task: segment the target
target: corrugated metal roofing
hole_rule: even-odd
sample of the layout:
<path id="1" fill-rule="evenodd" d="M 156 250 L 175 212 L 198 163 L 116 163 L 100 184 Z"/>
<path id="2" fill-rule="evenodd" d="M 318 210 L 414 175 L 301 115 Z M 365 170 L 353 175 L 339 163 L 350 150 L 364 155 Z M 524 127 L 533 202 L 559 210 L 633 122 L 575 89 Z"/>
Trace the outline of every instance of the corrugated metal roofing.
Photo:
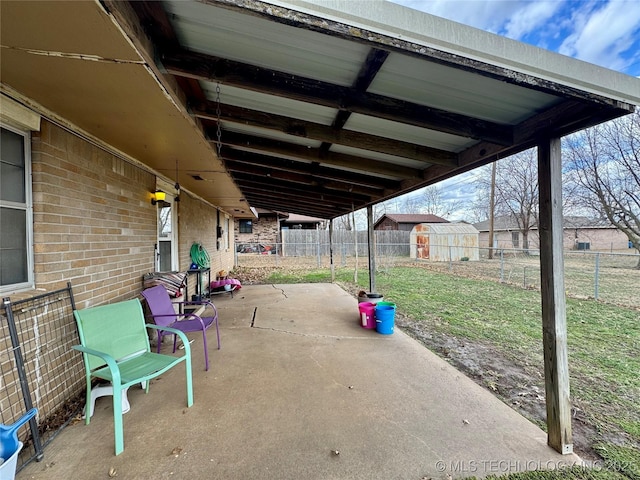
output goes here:
<path id="1" fill-rule="evenodd" d="M 398 223 L 410 223 L 414 224 L 421 223 L 449 223 L 448 220 L 433 214 L 385 214 L 375 222 L 378 223 L 384 219 L 384 217 L 388 218 Z"/>
<path id="2" fill-rule="evenodd" d="M 189 191 L 236 216 L 250 215 L 252 206 L 330 219 L 443 180 L 535 145 L 539 140 L 562 135 L 629 113 L 640 100 L 640 80 L 380 0 L 363 2 L 339 0 L 268 0 L 130 1 L 103 0 L 92 2 L 4 2 L 2 20 L 2 81 L 82 130 L 167 177 Z M 78 53 L 102 60 L 90 62 L 68 57 Z M 26 50 L 55 51 L 56 55 L 33 55 Z"/>
<path id="3" fill-rule="evenodd" d="M 431 223 L 429 221 L 427 226 L 429 233 L 436 235 L 448 235 L 452 234 L 457 235 L 467 234 L 476 235 L 478 234 L 478 230 L 472 225 L 464 223 Z"/>

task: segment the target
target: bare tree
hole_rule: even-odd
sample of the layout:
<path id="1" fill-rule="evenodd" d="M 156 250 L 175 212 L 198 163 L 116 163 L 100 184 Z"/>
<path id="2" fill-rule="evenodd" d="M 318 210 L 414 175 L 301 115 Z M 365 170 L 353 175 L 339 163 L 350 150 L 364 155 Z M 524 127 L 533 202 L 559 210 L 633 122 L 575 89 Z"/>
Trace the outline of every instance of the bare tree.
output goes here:
<path id="1" fill-rule="evenodd" d="M 422 197 L 422 213 L 436 215 L 445 218 L 449 217 L 456 211 L 461 209 L 462 205 L 461 201 L 454 199 L 446 199 L 445 192 L 441 186 L 437 185 L 432 185 L 425 188 Z"/>
<path id="2" fill-rule="evenodd" d="M 475 191 L 474 198 L 465 208 L 466 213 L 472 223 L 478 223 L 487 220 L 490 216 L 490 199 L 491 169 L 491 165 L 487 166 L 481 167 L 478 170 L 478 175 L 475 184 Z"/>
<path id="3" fill-rule="evenodd" d="M 351 213 L 349 213 L 336 218 L 334 221 L 334 228 L 340 230 L 344 230 L 351 231 L 353 228 L 352 222 L 353 216 Z"/>
<path id="4" fill-rule="evenodd" d="M 402 203 L 401 210 L 398 211 L 398 213 L 413 214 L 418 214 L 422 213 L 423 209 L 423 202 L 421 196 L 410 196 L 408 195 L 403 198 Z"/>
<path id="5" fill-rule="evenodd" d="M 508 216 L 515 224 L 522 237 L 522 246 L 525 250 L 529 248 L 529 233 L 538 223 L 538 201 L 537 150 L 530 149 L 498 161 L 496 165 L 495 198 L 495 216 Z M 484 219 L 488 218 L 491 183 L 491 164 L 482 168 L 477 178 L 476 202 L 474 209 L 478 214 L 485 213 Z"/>
<path id="6" fill-rule="evenodd" d="M 640 251 L 640 111 L 635 113 L 580 132 L 565 139 L 566 164 L 571 172 L 571 177 L 577 186 L 576 194 L 582 201 L 584 206 L 592 210 L 610 222 L 626 235 L 634 248 Z"/>

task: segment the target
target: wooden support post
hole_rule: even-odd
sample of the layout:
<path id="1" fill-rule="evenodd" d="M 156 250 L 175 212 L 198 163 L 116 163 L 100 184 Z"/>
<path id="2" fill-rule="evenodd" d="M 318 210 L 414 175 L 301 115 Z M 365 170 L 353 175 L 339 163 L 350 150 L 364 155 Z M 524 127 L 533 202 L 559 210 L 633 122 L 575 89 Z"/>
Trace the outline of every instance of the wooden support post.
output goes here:
<path id="1" fill-rule="evenodd" d="M 331 278 L 331 282 L 334 283 L 335 281 L 335 271 L 333 255 L 333 221 L 331 218 L 329 221 L 329 248 L 330 264 Z"/>
<path id="2" fill-rule="evenodd" d="M 573 450 L 572 439 L 570 394 L 567 349 L 566 305 L 564 283 L 563 240 L 561 145 L 561 140 L 557 138 L 548 138 L 538 144 L 539 218 L 541 285 L 544 360 L 548 444 L 562 454 L 570 454 Z"/>
<path id="3" fill-rule="evenodd" d="M 373 227 L 373 210 L 372 206 L 367 206 L 367 220 L 368 242 L 368 252 L 369 274 L 369 292 L 375 292 L 375 250 L 376 248 L 375 243 L 375 239 Z"/>

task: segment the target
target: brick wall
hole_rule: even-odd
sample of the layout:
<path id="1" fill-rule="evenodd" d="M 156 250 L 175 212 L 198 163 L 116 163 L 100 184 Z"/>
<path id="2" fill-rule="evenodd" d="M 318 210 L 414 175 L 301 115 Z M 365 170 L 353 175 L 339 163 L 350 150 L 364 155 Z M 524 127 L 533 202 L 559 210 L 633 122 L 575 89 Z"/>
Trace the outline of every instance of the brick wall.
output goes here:
<path id="1" fill-rule="evenodd" d="M 154 246 L 157 241 L 157 207 L 151 204 L 151 192 L 156 189 L 156 175 L 119 158 L 42 118 L 41 131 L 32 133 L 32 180 L 34 223 L 33 227 L 35 282 L 36 289 L 9 295 L 13 302 L 65 287 L 68 281 L 72 283 L 77 309 L 136 297 L 142 288 L 142 274 L 154 270 Z M 42 416 L 55 411 L 65 400 L 82 389 L 84 380 L 81 356 L 71 350 L 70 345 L 78 340 L 68 332 L 76 330 L 70 309 L 58 320 L 30 317 L 28 312 L 21 321 L 28 329 L 46 333 L 47 349 L 27 353 L 27 375 L 39 380 L 28 385 L 36 394 L 35 402 Z M 187 270 L 191 262 L 189 252 L 193 242 L 201 243 L 210 254 L 212 274 L 222 269 L 231 270 L 234 262 L 233 235 L 227 249 L 223 240 L 219 251 L 216 244 L 217 213 L 215 208 L 183 192 L 177 204 L 180 270 Z M 0 333 L 0 363 L 11 362 L 9 343 L 3 321 Z M 16 386 L 10 394 L 8 388 L 0 392 L 0 404 L 20 405 Z M 60 378 L 54 371 L 75 372 L 68 381 Z M 2 369 L 3 376 L 14 372 L 12 364 Z M 39 389 L 50 393 L 51 401 L 37 394 Z M 57 352 L 53 360 L 44 356 L 54 348 Z M 224 228 L 226 215 L 220 211 L 220 221 Z M 34 334 L 23 335 L 23 341 L 29 341 Z M 7 387 L 8 381 L 3 377 L 1 383 Z"/>
<path id="2" fill-rule="evenodd" d="M 278 239 L 279 227 L 276 218 L 272 217 L 261 217 L 252 221 L 252 234 L 244 233 L 239 233 L 239 221 L 235 220 L 234 224 L 235 240 L 236 243 L 259 243 L 265 245 L 273 245 L 277 243 Z"/>
<path id="3" fill-rule="evenodd" d="M 154 246 L 157 241 L 156 219 L 157 207 L 150 204 L 151 194 L 156 188 L 155 174 L 116 157 L 73 134 L 43 119 L 41 131 L 32 133 L 33 202 L 34 206 L 34 260 L 36 289 L 47 291 L 62 288 L 71 280 L 78 308 L 107 303 L 135 297 L 142 287 L 142 274 L 154 271 Z M 216 250 L 216 234 L 217 218 L 216 209 L 182 191 L 180 203 L 175 203 L 178 215 L 178 248 L 179 270 L 187 270 L 191 264 L 190 249 L 194 242 L 201 243 L 210 254 L 212 274 L 222 269 L 231 270 L 234 262 L 233 245 L 226 249 Z M 16 299 L 31 296 L 34 292 L 26 292 L 11 297 Z M 220 222 L 224 226 L 225 214 L 220 211 Z"/>
<path id="4" fill-rule="evenodd" d="M 57 126 L 43 119 L 41 130 L 32 134 L 32 155 L 34 222 L 34 260 L 36 289 L 51 290 L 64 287 L 67 281 L 72 282 L 78 308 L 131 298 L 140 291 L 142 273 L 153 270 L 156 235 L 156 208 L 150 204 L 150 192 L 155 190 L 155 176 L 114 156 Z"/>
<path id="5" fill-rule="evenodd" d="M 200 244 L 207 252 L 210 258 L 211 280 L 215 280 L 216 273 L 221 270 L 229 271 L 233 268 L 234 260 L 234 251 L 232 241 L 225 245 L 225 237 L 229 238 L 229 233 L 225 230 L 219 244 L 219 248 L 216 234 L 218 215 L 216 208 L 202 202 L 187 194 L 182 194 L 178 207 L 179 241 L 179 248 L 180 270 L 187 270 L 192 262 L 190 255 L 191 248 L 194 243 Z M 188 298 L 194 293 L 196 281 L 194 276 L 190 276 Z M 221 211 L 219 215 L 221 227 L 226 230 L 225 214 Z"/>

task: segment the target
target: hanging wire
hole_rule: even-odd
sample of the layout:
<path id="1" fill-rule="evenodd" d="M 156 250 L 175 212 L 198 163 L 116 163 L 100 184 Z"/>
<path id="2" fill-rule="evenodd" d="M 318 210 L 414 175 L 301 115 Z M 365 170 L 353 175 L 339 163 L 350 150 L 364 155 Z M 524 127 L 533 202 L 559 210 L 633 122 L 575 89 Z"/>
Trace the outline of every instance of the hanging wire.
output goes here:
<path id="1" fill-rule="evenodd" d="M 217 138 L 217 152 L 219 159 L 222 159 L 221 152 L 222 145 L 221 140 L 221 118 L 220 95 L 220 91 L 221 91 L 219 82 L 216 85 L 216 106 L 217 128 L 216 134 Z"/>

